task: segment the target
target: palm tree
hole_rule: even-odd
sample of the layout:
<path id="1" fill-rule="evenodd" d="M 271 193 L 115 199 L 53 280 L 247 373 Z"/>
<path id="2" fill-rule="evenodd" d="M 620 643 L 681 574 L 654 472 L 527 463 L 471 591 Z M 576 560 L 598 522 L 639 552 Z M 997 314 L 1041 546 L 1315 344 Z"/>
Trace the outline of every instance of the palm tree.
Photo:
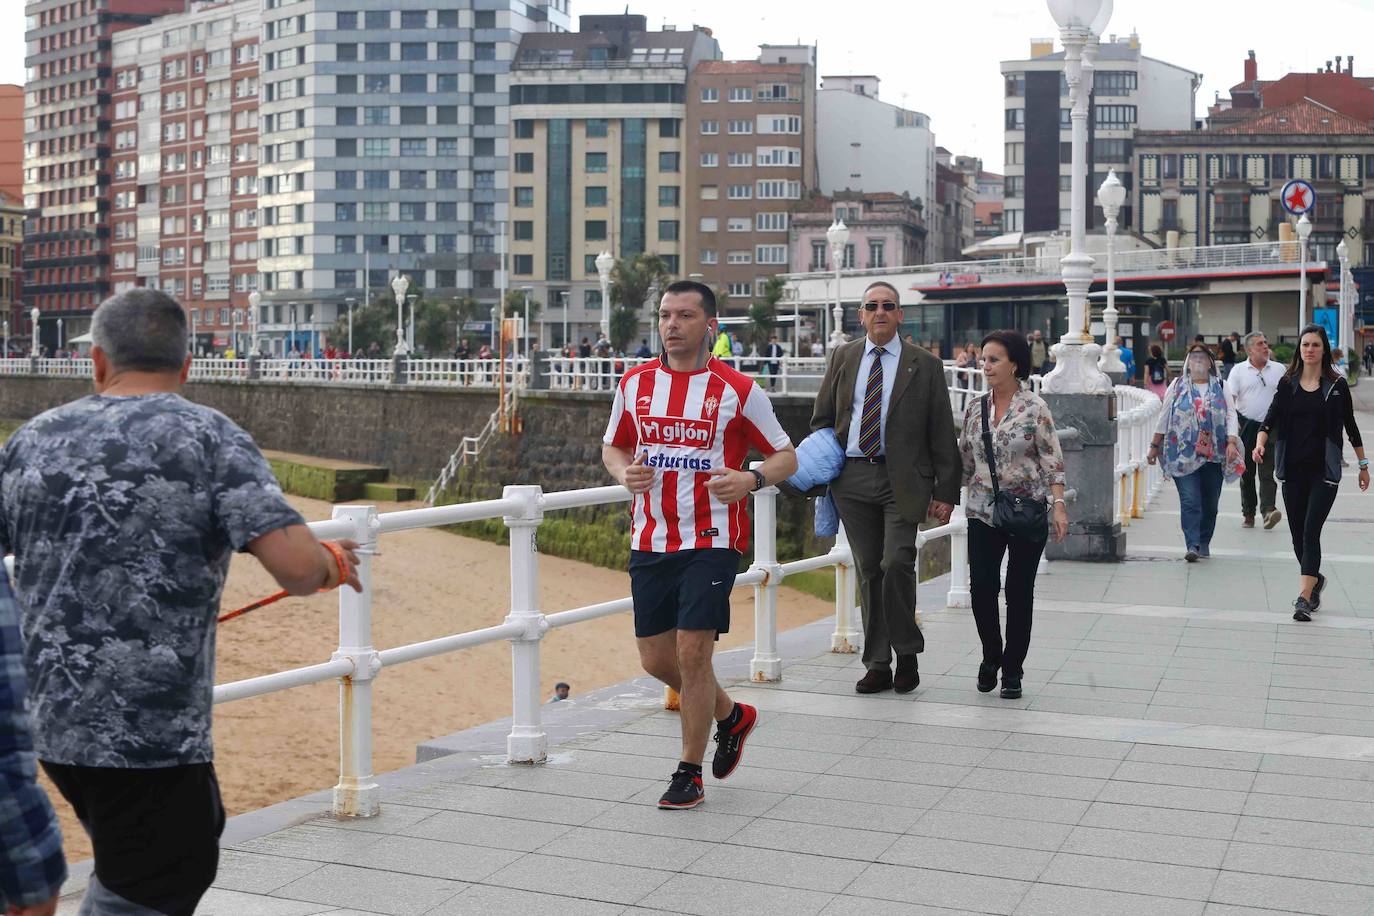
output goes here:
<path id="1" fill-rule="evenodd" d="M 643 307 L 653 288 L 664 289 L 671 281 L 671 274 L 663 258 L 657 254 L 641 253 L 632 260 L 618 259 L 612 269 L 610 293 L 611 300 L 610 341 L 616 350 L 625 350 L 639 331 Z"/>
<path id="2" fill-rule="evenodd" d="M 772 276 L 765 281 L 762 300 L 751 304 L 748 311 L 749 322 L 746 333 L 761 350 L 767 343 L 777 323 L 777 306 L 783 297 L 785 282 L 778 276 Z"/>

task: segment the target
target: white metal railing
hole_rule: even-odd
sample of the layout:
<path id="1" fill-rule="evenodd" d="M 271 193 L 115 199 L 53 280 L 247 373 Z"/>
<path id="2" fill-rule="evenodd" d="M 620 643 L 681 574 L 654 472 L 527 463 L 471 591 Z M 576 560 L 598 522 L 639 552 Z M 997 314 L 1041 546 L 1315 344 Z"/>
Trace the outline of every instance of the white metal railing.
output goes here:
<path id="1" fill-rule="evenodd" d="M 202 381 L 223 378 L 247 378 L 249 370 L 249 361 L 244 359 L 204 358 L 198 357 L 193 360 L 188 376 L 189 381 Z"/>
<path id="2" fill-rule="evenodd" d="M 1114 468 L 1114 504 L 1116 516 L 1123 526 L 1129 526 L 1131 518 L 1142 518 L 1144 510 L 1164 480 L 1161 467 L 1147 463 L 1148 447 L 1163 406 L 1159 397 L 1147 389 L 1117 384 L 1117 432 Z"/>
<path id="3" fill-rule="evenodd" d="M 390 359 L 316 359 L 300 357 L 287 357 L 258 360 L 258 378 L 262 380 L 296 383 L 326 383 L 385 384 L 392 381 L 393 363 Z M 225 376 L 207 372 L 198 379 L 206 381 L 221 380 L 233 380 L 247 376 Z M 198 360 L 193 361 L 193 368 Z"/>
<path id="4" fill-rule="evenodd" d="M 951 407 L 957 416 L 961 417 L 970 398 L 981 396 L 989 391 L 983 370 L 975 367 L 959 367 L 950 362 L 945 362 L 946 382 L 950 397 Z M 1043 376 L 1031 375 L 1029 381 L 1030 389 L 1038 394 L 1042 391 Z"/>
<path id="5" fill-rule="evenodd" d="M 409 384 L 433 387 L 464 387 L 499 388 L 503 363 L 500 359 L 425 359 L 407 361 L 407 380 Z M 528 361 L 524 356 L 504 360 L 506 388 L 518 383 L 528 386 Z"/>
<path id="6" fill-rule="evenodd" d="M 765 389 L 774 394 L 813 394 L 818 392 L 827 362 L 824 357 L 781 357 L 773 360 L 760 356 L 724 357 L 722 361 L 751 376 Z M 547 362 L 547 389 L 555 390 L 611 391 L 626 372 L 658 357 L 573 357 L 551 356 Z"/>

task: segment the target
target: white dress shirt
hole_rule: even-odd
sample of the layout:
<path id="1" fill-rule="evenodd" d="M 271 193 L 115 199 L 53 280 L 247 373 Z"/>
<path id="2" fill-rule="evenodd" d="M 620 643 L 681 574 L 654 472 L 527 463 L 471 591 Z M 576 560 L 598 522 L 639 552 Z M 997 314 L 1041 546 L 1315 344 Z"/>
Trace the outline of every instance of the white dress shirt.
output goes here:
<path id="1" fill-rule="evenodd" d="M 861 359 L 854 389 L 852 413 L 847 442 L 846 455 L 850 457 L 866 457 L 860 448 L 860 430 L 868 379 L 878 345 L 866 338 L 864 355 Z M 885 352 L 883 356 L 882 399 L 880 413 L 880 444 L 878 454 L 885 455 L 885 436 L 889 405 L 899 364 L 901 341 L 895 336 L 883 346 Z"/>
<path id="2" fill-rule="evenodd" d="M 1230 373 L 1226 384 L 1231 400 L 1239 414 L 1250 419 L 1263 422 L 1268 412 L 1278 384 L 1287 370 L 1274 360 L 1268 360 L 1262 370 L 1256 368 L 1251 361 L 1235 364 Z"/>

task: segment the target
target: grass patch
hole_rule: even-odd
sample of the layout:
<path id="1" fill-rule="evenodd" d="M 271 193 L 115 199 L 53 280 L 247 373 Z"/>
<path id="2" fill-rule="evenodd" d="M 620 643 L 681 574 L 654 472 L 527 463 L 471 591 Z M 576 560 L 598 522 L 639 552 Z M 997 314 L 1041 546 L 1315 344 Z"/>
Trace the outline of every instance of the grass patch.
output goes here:
<path id="1" fill-rule="evenodd" d="M 835 574 L 832 568 L 823 570 L 814 570 L 786 576 L 781 587 L 790 588 L 825 601 L 833 602 L 835 598 Z"/>
<path id="2" fill-rule="evenodd" d="M 19 428 L 28 421 L 23 420 L 9 419 L 0 419 L 0 444 L 2 444 Z"/>

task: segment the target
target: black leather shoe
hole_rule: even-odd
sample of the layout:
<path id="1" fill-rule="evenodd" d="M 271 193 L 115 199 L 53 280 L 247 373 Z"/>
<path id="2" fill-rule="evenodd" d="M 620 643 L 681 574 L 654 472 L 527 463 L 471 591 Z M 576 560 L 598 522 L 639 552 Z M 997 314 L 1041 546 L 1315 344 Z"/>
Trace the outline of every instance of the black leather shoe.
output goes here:
<path id="1" fill-rule="evenodd" d="M 1002 687 L 1000 693 L 1000 697 L 1004 699 L 1016 699 L 1022 696 L 1021 680 L 1008 678 L 1004 676 L 1002 682 Z"/>
<path id="2" fill-rule="evenodd" d="M 977 683 L 977 688 L 979 692 L 986 693 L 990 692 L 997 686 L 997 666 L 985 662 L 980 664 Z"/>
<path id="3" fill-rule="evenodd" d="M 881 692 L 891 689 L 893 685 L 892 673 L 886 669 L 868 670 L 863 677 L 856 684 L 855 689 L 858 694 L 872 694 Z"/>
<path id="4" fill-rule="evenodd" d="M 897 656 L 895 674 L 892 681 L 894 692 L 901 694 L 911 693 L 920 683 L 917 654 L 907 656 Z"/>

